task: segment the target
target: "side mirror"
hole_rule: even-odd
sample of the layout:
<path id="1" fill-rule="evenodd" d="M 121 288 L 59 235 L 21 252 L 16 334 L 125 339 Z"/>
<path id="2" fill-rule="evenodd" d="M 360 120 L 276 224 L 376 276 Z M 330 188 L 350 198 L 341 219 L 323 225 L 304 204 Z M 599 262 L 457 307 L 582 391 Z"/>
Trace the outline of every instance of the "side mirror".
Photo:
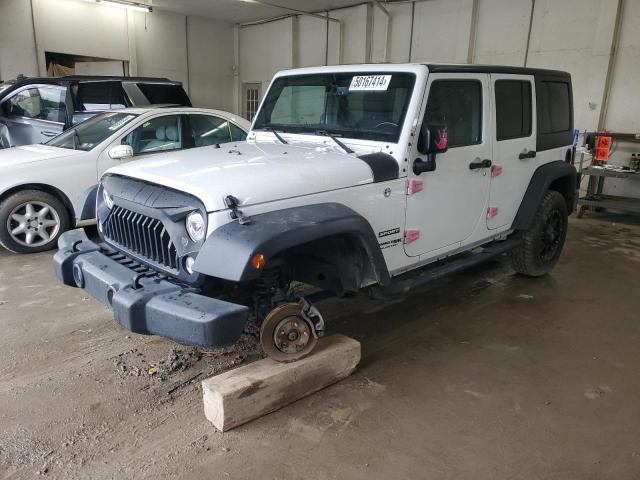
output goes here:
<path id="1" fill-rule="evenodd" d="M 418 140 L 417 148 L 420 153 L 426 155 L 443 153 L 447 151 L 448 147 L 448 131 L 446 126 L 442 125 L 426 125 L 423 123 Z"/>
<path id="2" fill-rule="evenodd" d="M 108 154 L 111 159 L 117 160 L 121 160 L 133 157 L 133 150 L 131 146 L 127 145 L 116 145 L 109 150 Z"/>

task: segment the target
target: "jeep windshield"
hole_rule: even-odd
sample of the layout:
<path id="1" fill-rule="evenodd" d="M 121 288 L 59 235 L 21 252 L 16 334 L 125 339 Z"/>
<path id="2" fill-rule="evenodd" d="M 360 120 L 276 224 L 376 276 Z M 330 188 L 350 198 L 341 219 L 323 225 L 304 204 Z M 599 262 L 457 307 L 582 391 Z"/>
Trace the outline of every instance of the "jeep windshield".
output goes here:
<path id="1" fill-rule="evenodd" d="M 399 138 L 415 82 L 415 75 L 411 73 L 385 72 L 334 72 L 315 74 L 280 77 L 275 80 L 268 92 L 254 124 L 253 130 L 276 130 L 282 133 L 294 133 L 324 135 L 330 134 L 339 137 L 390 142 L 397 142 Z"/>
<path id="2" fill-rule="evenodd" d="M 89 151 L 134 119 L 138 115 L 129 113 L 121 113 L 107 112 L 95 116 L 64 132 L 47 143 L 47 145 L 78 150 Z"/>

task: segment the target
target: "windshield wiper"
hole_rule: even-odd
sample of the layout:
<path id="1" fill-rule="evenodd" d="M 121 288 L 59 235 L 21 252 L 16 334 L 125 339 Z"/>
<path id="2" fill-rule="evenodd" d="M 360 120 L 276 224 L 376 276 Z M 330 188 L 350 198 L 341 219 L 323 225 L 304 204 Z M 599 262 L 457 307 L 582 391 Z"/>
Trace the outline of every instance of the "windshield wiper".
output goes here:
<path id="1" fill-rule="evenodd" d="M 341 141 L 334 135 L 325 130 L 318 130 L 314 133 L 317 135 L 323 136 L 327 136 L 330 138 L 348 154 L 354 153 L 355 152 L 351 149 Z"/>
<path id="2" fill-rule="evenodd" d="M 282 144 L 288 144 L 288 142 L 281 136 L 279 132 L 274 129 L 273 127 L 266 126 L 261 129 L 263 130 L 272 132 L 276 137 Z"/>

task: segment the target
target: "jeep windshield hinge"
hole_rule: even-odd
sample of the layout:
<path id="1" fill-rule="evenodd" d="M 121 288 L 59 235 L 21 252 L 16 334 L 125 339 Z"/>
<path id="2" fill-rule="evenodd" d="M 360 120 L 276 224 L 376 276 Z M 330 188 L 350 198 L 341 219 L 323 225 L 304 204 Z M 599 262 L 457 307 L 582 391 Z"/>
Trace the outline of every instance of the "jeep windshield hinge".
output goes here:
<path id="1" fill-rule="evenodd" d="M 238 209 L 239 201 L 237 198 L 231 195 L 227 195 L 224 200 L 226 205 L 231 211 L 231 219 L 238 219 L 239 223 L 243 225 L 251 223 L 251 218 L 243 215 L 242 211 Z"/>

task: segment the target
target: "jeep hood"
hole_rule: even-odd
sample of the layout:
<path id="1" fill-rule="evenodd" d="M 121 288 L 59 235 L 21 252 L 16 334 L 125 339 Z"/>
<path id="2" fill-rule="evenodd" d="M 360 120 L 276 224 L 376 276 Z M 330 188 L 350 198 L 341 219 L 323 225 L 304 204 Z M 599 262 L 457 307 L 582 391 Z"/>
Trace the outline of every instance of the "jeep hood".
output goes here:
<path id="1" fill-rule="evenodd" d="M 374 182 L 370 166 L 355 155 L 338 152 L 332 148 L 305 145 L 254 143 L 237 143 L 230 143 L 217 148 L 213 146 L 160 154 L 155 157 L 110 169 L 108 173 L 136 178 L 188 193 L 200 198 L 208 212 L 225 209 L 224 198 L 230 194 L 239 199 L 241 205 L 245 206 L 350 187 Z"/>
<path id="2" fill-rule="evenodd" d="M 0 171 L 8 167 L 17 166 L 47 160 L 83 154 L 87 152 L 77 150 L 65 149 L 63 148 L 37 144 L 9 148 L 5 149 L 0 149 Z"/>

